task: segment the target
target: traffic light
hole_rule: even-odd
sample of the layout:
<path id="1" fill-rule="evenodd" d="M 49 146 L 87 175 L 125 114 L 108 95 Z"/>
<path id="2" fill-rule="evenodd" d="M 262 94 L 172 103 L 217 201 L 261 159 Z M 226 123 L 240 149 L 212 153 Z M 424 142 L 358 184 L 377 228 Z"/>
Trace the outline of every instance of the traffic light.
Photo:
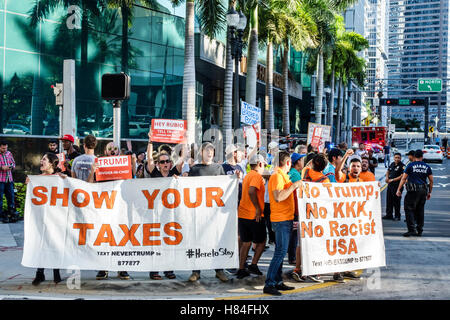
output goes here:
<path id="1" fill-rule="evenodd" d="M 398 99 L 380 99 L 380 105 L 398 105 Z"/>
<path id="2" fill-rule="evenodd" d="M 101 89 L 101 93 L 102 99 L 107 100 L 124 100 L 129 99 L 130 95 L 130 87 L 131 81 L 130 76 L 124 73 L 117 74 L 105 74 L 102 76 Z"/>
<path id="3" fill-rule="evenodd" d="M 425 99 L 412 99 L 410 104 L 413 105 L 421 105 L 421 106 L 425 105 Z"/>

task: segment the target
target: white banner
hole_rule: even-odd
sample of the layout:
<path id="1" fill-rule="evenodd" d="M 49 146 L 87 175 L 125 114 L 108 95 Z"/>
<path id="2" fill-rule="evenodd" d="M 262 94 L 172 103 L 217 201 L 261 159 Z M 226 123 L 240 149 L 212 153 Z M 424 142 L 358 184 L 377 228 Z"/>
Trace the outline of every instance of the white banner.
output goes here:
<path id="1" fill-rule="evenodd" d="M 29 176 L 25 209 L 25 238 L 22 265 L 28 267 L 54 268 L 67 269 L 76 266 L 81 270 L 146 271 L 188 270 L 238 267 L 237 216 L 237 203 L 238 181 L 234 176 L 200 177 L 160 178 L 124 180 L 90 184 L 81 180 L 56 176 Z"/>
<path id="2" fill-rule="evenodd" d="M 381 215 L 381 196 L 378 182 L 350 183 L 332 183 L 327 184 L 303 182 L 304 186 L 298 192 L 299 229 L 301 250 L 302 275 L 309 275 L 348 271 L 385 266 L 385 251 Z"/>

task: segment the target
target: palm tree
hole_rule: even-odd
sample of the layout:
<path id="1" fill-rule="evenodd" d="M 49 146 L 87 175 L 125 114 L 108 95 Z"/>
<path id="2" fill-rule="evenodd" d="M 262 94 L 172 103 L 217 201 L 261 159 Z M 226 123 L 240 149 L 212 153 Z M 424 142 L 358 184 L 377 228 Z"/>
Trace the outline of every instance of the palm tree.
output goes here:
<path id="1" fill-rule="evenodd" d="M 283 133 L 287 135 L 290 131 L 289 111 L 288 70 L 288 60 L 290 47 L 292 46 L 297 50 L 302 50 L 315 44 L 315 28 L 310 17 L 296 1 L 271 0 L 267 5 L 263 6 L 261 17 L 264 22 L 261 31 L 262 39 L 266 39 L 267 49 L 267 64 L 266 87 L 266 127 L 270 130 L 274 130 L 273 119 L 273 43 L 282 51 L 283 93 Z"/>
<path id="2" fill-rule="evenodd" d="M 179 6 L 182 2 L 186 2 L 185 35 L 184 77 L 183 78 L 183 97 L 182 101 L 183 115 L 183 119 L 187 119 L 187 143 L 193 143 L 195 139 L 195 91 L 196 87 L 195 72 L 194 32 L 195 22 L 195 5 L 197 5 L 197 11 L 199 18 L 202 31 L 209 36 L 213 37 L 224 27 L 225 23 L 226 10 L 221 0 L 170 0 L 174 6 Z"/>
<path id="3" fill-rule="evenodd" d="M 257 75 L 258 51 L 258 1 L 254 0 L 248 0 L 246 4 L 249 16 L 249 33 L 247 60 L 246 92 L 245 101 L 250 104 L 256 105 L 256 97 Z"/>
<path id="4" fill-rule="evenodd" d="M 349 54 L 353 54 L 362 50 L 368 47 L 368 41 L 361 35 L 354 32 L 346 32 L 343 16 L 336 16 L 336 32 L 335 41 L 332 46 L 331 56 L 329 60 L 329 63 L 331 70 L 330 80 L 331 94 L 327 118 L 327 122 L 333 129 L 333 116 L 335 81 L 336 73 L 340 74 L 339 70 L 342 70 Z"/>

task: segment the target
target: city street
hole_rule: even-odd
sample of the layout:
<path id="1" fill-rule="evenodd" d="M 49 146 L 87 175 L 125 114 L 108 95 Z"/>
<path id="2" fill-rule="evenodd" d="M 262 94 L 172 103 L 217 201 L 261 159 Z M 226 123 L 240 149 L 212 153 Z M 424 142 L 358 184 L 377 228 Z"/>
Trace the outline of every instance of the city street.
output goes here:
<path id="1" fill-rule="evenodd" d="M 241 300 L 256 299 L 328 300 L 333 299 L 363 300 L 368 299 L 396 300 L 403 299 L 450 299 L 450 289 L 447 285 L 450 279 L 450 203 L 450 167 L 446 159 L 443 164 L 431 164 L 435 180 L 435 185 L 431 200 L 426 204 L 424 233 L 422 237 L 405 238 L 402 235 L 406 230 L 402 200 L 402 221 L 383 221 L 387 266 L 382 268 L 362 271 L 362 280 L 346 280 L 346 284 L 331 281 L 331 275 L 322 275 L 323 283 L 298 283 L 286 278 L 286 283 L 297 288 L 292 291 L 285 291 L 283 296 L 277 297 L 262 294 L 264 277 L 251 276 L 239 281 L 229 273 L 231 280 L 223 285 L 214 276 L 214 271 L 202 271 L 200 282 L 193 284 L 187 281 L 191 271 L 175 272 L 178 279 L 157 281 L 148 279 L 148 273 L 130 272 L 132 279 L 128 281 L 118 279 L 115 273 L 111 272 L 108 280 L 101 281 L 95 280 L 96 271 L 81 271 L 81 278 L 73 271 L 60 270 L 64 282 L 54 285 L 52 270 L 45 270 L 47 280 L 37 287 L 31 285 L 35 270 L 21 266 L 23 239 L 23 221 L 15 224 L 0 224 L 0 299 L 164 299 L 237 299 Z M 273 253 L 273 244 L 262 256 L 259 266 L 265 275 Z M 377 168 L 376 177 L 383 182 L 385 168 L 381 165 Z M 294 267 L 289 265 L 285 259 L 284 271 L 289 271 Z M 382 201 L 383 215 L 385 203 L 385 192 L 383 192 Z"/>

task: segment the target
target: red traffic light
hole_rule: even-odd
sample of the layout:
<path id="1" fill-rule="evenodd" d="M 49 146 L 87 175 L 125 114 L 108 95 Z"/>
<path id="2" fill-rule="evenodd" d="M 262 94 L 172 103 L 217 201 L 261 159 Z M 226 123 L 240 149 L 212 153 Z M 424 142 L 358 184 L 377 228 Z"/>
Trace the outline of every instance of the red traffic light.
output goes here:
<path id="1" fill-rule="evenodd" d="M 417 103 L 417 101 L 416 100 L 412 100 L 411 103 L 413 105 Z"/>
<path id="2" fill-rule="evenodd" d="M 387 99 L 386 104 L 390 104 L 391 102 L 392 101 L 388 100 Z"/>

